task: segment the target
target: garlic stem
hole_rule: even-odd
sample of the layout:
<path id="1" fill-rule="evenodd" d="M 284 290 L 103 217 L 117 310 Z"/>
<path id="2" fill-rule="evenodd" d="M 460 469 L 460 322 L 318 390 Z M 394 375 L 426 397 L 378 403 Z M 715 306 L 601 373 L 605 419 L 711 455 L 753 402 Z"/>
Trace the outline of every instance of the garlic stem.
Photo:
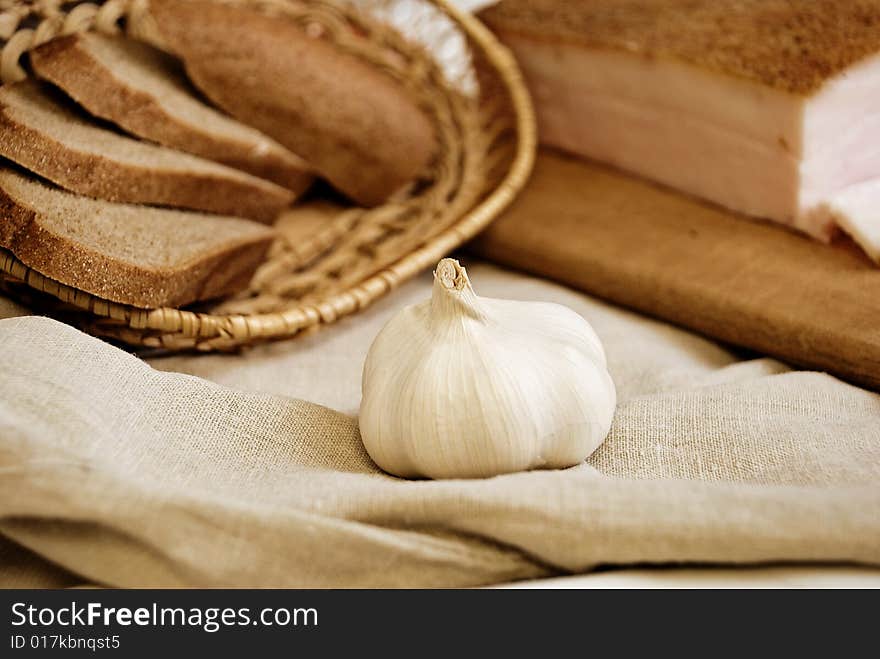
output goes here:
<path id="1" fill-rule="evenodd" d="M 484 315 L 480 309 L 479 300 L 472 287 L 465 268 L 455 259 L 444 258 L 439 263 L 434 273 L 434 281 L 431 308 L 433 318 L 439 320 L 453 320 L 463 316 L 480 321 L 484 319 Z"/>

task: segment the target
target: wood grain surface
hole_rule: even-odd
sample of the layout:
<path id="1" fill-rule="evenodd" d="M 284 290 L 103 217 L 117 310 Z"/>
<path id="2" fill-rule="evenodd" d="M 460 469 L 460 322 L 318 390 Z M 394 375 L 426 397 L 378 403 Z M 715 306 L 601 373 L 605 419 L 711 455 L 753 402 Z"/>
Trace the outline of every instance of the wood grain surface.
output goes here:
<path id="1" fill-rule="evenodd" d="M 597 164 L 543 150 L 530 183 L 511 208 L 470 245 L 470 250 L 499 263 L 547 277 L 611 301 L 692 329 L 708 336 L 774 356 L 800 367 L 827 371 L 859 384 L 880 390 L 880 269 L 849 244 L 822 245 L 779 226 L 746 218 Z"/>

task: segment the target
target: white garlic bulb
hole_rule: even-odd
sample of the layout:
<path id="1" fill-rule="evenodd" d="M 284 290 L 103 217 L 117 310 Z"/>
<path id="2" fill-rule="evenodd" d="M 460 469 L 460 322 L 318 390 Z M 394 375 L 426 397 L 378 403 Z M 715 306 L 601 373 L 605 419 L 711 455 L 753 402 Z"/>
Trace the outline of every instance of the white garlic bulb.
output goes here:
<path id="1" fill-rule="evenodd" d="M 536 468 L 565 468 L 582 462 L 603 442 L 610 428 L 616 403 L 616 391 L 607 369 L 604 349 L 592 328 L 580 315 L 559 304 L 480 298 L 473 291 L 464 268 L 454 259 L 443 259 L 435 270 L 432 299 L 403 309 L 388 322 L 372 344 L 364 368 L 359 430 L 370 457 L 385 471 L 403 477 L 456 478 L 484 477 Z"/>

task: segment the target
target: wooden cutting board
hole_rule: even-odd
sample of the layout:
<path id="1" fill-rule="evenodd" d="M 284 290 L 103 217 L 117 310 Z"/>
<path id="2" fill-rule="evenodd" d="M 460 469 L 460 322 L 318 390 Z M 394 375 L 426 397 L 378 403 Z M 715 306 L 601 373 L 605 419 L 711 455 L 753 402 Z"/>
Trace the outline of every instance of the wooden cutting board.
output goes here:
<path id="1" fill-rule="evenodd" d="M 751 220 L 597 164 L 543 150 L 530 183 L 511 208 L 470 246 L 473 251 L 494 261 L 562 282 L 578 289 L 725 341 L 772 355 L 799 366 L 826 371 L 871 388 L 880 389 L 880 270 L 850 244 L 822 245 L 776 225 Z"/>

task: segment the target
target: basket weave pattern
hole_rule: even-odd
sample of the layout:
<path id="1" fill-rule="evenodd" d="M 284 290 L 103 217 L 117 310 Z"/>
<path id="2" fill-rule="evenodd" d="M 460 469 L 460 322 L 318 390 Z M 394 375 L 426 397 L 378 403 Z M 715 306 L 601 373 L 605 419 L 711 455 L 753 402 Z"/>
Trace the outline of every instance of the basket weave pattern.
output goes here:
<path id="1" fill-rule="evenodd" d="M 339 208 L 306 235 L 282 233 L 246 291 L 236 297 L 196 309 L 140 309 L 103 300 L 42 276 L 0 249 L 0 281 L 5 291 L 98 335 L 113 338 L 132 345 L 173 350 L 226 350 L 262 340 L 286 338 L 358 311 L 441 258 L 484 228 L 514 198 L 531 170 L 535 146 L 534 118 L 528 96 L 512 58 L 477 20 L 440 0 L 361 0 L 358 4 L 324 0 L 213 0 L 248 6 L 293 20 L 311 35 L 325 40 L 390 74 L 410 92 L 434 123 L 439 155 L 420 179 L 376 209 Z M 4 84 L 27 77 L 22 55 L 57 36 L 91 30 L 143 39 L 151 27 L 144 0 L 110 0 L 100 3 L 53 0 L 0 0 L 0 38 L 3 44 L 0 75 Z M 389 19 L 402 9 L 407 10 L 406 31 L 432 35 L 429 43 L 415 43 L 390 26 Z M 437 54 L 453 44 L 456 68 L 446 65 Z"/>

